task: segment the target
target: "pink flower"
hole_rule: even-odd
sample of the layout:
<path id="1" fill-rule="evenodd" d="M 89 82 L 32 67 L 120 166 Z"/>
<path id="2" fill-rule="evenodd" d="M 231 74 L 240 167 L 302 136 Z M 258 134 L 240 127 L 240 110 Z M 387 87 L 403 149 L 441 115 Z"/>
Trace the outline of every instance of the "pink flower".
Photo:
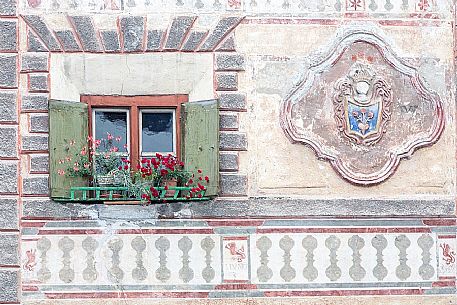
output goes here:
<path id="1" fill-rule="evenodd" d="M 86 147 L 83 147 L 80 153 L 82 155 L 80 156 L 85 156 L 87 154 Z"/>
<path id="2" fill-rule="evenodd" d="M 65 175 L 65 171 L 62 169 L 60 169 L 56 172 L 58 172 L 58 175 L 62 176 Z"/>
<path id="3" fill-rule="evenodd" d="M 122 138 L 119 136 L 114 139 L 118 142 L 120 142 Z"/>
<path id="4" fill-rule="evenodd" d="M 85 169 L 88 169 L 90 167 L 90 163 L 84 163 L 84 165 L 83 165 Z"/>
<path id="5" fill-rule="evenodd" d="M 108 140 L 112 140 L 113 138 L 113 136 L 109 133 L 107 133 L 107 138 Z"/>
<path id="6" fill-rule="evenodd" d="M 75 172 L 78 172 L 79 170 L 80 169 L 76 166 L 74 166 L 73 169 Z"/>

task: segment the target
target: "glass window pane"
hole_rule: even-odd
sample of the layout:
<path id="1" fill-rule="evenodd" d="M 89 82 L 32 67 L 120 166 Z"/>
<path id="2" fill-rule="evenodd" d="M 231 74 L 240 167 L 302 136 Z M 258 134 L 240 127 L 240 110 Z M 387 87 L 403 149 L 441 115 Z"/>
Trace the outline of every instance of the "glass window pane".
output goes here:
<path id="1" fill-rule="evenodd" d="M 148 112 L 142 112 L 142 153 L 163 152 L 174 152 L 173 137 L 173 125 L 174 125 L 172 112 L 158 112 L 154 113 Z"/>
<path id="2" fill-rule="evenodd" d="M 99 110 L 95 112 L 95 139 L 101 139 L 102 141 L 100 148 L 101 151 L 107 150 L 111 147 L 115 146 L 115 147 L 119 148 L 119 151 L 124 152 L 127 150 L 125 147 L 127 143 L 127 112 L 122 111 L 111 111 Z M 112 135 L 112 139 L 108 139 L 108 134 Z"/>

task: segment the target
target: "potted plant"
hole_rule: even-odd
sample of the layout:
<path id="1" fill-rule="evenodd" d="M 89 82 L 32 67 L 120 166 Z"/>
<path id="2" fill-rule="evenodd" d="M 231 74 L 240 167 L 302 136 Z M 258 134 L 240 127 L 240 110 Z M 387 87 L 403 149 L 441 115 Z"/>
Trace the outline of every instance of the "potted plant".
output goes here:
<path id="1" fill-rule="evenodd" d="M 150 203 L 152 200 L 161 198 L 159 190 L 166 190 L 164 198 L 175 196 L 176 192 L 181 192 L 180 197 L 188 199 L 199 196 L 207 188 L 202 184 L 207 184 L 209 181 L 208 177 L 199 176 L 196 180 L 194 175 L 184 169 L 184 163 L 171 154 L 165 155 L 158 153 L 153 158 L 144 158 L 138 163 L 137 170 L 133 174 L 132 184 L 131 189 L 135 196 L 140 196 L 142 200 Z M 186 187 L 187 190 L 180 190 L 179 186 Z M 201 174 L 200 169 L 198 174 Z"/>
<path id="2" fill-rule="evenodd" d="M 118 170 L 122 164 L 122 159 L 127 157 L 126 153 L 119 152 L 119 148 L 116 144 L 121 141 L 121 137 L 115 137 L 108 133 L 106 138 L 98 139 L 93 139 L 90 135 L 82 146 L 75 145 L 75 141 L 70 140 L 66 148 L 67 156 L 58 162 L 63 166 L 58 171 L 58 175 L 67 175 L 71 177 L 82 177 L 88 180 L 90 186 L 126 186 L 128 182 L 126 181 L 127 177 L 124 171 Z"/>

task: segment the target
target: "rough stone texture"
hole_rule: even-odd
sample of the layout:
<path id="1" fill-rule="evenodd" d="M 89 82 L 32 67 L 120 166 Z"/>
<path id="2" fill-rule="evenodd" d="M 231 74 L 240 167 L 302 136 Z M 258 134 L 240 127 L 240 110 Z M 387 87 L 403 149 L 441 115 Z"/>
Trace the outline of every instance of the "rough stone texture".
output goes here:
<path id="1" fill-rule="evenodd" d="M 247 175 L 225 174 L 220 174 L 220 180 L 221 196 L 245 196 L 247 193 Z"/>
<path id="2" fill-rule="evenodd" d="M 0 193 L 7 193 L 16 194 L 18 190 L 17 176 L 18 172 L 18 166 L 16 162 L 10 161 L 0 161 Z"/>
<path id="3" fill-rule="evenodd" d="M 241 71 L 245 69 L 245 59 L 243 56 L 236 54 L 230 55 L 232 54 L 217 54 L 216 57 L 216 70 L 219 71 Z"/>
<path id="4" fill-rule="evenodd" d="M 84 51 L 94 52 L 98 52 L 103 51 L 98 40 L 96 34 L 92 20 L 92 17 L 88 16 L 70 16 L 69 18 L 73 23 L 75 27 L 77 34 L 79 37 L 83 47 Z"/>
<path id="5" fill-rule="evenodd" d="M 7 229 L 18 229 L 18 199 L 0 198 L 0 215 L 2 215 L 2 217 L 0 217 L 0 228 Z"/>
<path id="6" fill-rule="evenodd" d="M 320 200 L 310 199 L 295 199 L 287 198 L 251 198 L 247 200 L 228 200 L 220 199 L 202 203 L 191 203 L 185 206 L 171 205 L 172 210 L 167 210 L 163 217 L 170 217 L 184 214 L 180 209 L 188 209 L 188 214 L 195 218 L 220 217 L 253 218 L 260 217 L 295 217 L 318 216 L 329 216 L 338 217 L 342 215 L 349 216 L 426 216 L 452 215 L 455 211 L 453 200 L 375 200 L 341 199 L 324 199 Z M 153 207 L 160 208 L 160 205 Z M 123 211 L 127 214 L 127 209 Z M 166 210 L 161 210 L 162 214 Z"/>
<path id="7" fill-rule="evenodd" d="M 15 16 L 16 14 L 17 5 L 17 1 L 13 0 L 0 0 L 0 15 L 5 16 Z"/>
<path id="8" fill-rule="evenodd" d="M 11 158 L 17 156 L 17 127 L 15 126 L 4 126 L 0 127 L 0 139 L 2 139 L 2 143 L 0 146 L 0 157 L 7 157 Z"/>
<path id="9" fill-rule="evenodd" d="M 238 171 L 239 167 L 239 157 L 238 153 L 220 153 L 219 166 L 220 171 Z"/>
<path id="10" fill-rule="evenodd" d="M 17 116 L 17 96 L 16 92 L 12 92 L 2 91 L 4 92 L 0 92 L 0 109 L 2 109 L 1 113 L 0 114 L 0 121 L 5 122 L 17 122 L 18 117 Z"/>
<path id="11" fill-rule="evenodd" d="M 16 88 L 17 86 L 17 75 L 16 70 L 17 56 L 15 55 L 0 55 L 0 71 L 3 73 L 0 73 L 0 87 L 11 88 Z"/>
<path id="12" fill-rule="evenodd" d="M 23 208 L 22 214 L 24 218 L 47 218 L 51 217 L 67 219 L 88 218 L 98 218 L 97 206 L 93 205 L 71 204 L 66 204 L 60 203 L 50 200 L 23 200 L 22 210 Z"/>
<path id="13" fill-rule="evenodd" d="M 22 111 L 39 111 L 48 110 L 48 95 L 46 94 L 26 94 L 22 96 L 22 103 L 21 107 Z"/>
<path id="14" fill-rule="evenodd" d="M 239 127 L 239 118 L 238 114 L 234 113 L 221 113 L 220 116 L 220 129 L 223 130 L 237 130 Z"/>
<path id="15" fill-rule="evenodd" d="M 42 176 L 44 177 L 39 176 L 41 177 L 31 177 L 23 178 L 23 193 L 27 195 L 45 195 L 49 194 L 49 184 L 48 180 L 49 180 L 47 176 Z"/>
<path id="16" fill-rule="evenodd" d="M 120 22 L 121 26 L 122 37 L 123 45 L 123 51 L 128 52 L 143 51 L 144 22 L 144 18 L 139 16 L 130 16 L 126 17 L 122 17 Z"/>
<path id="17" fill-rule="evenodd" d="M 49 119 L 48 115 L 35 114 L 31 114 L 30 117 L 30 132 L 48 132 L 49 130 Z"/>
<path id="18" fill-rule="evenodd" d="M 156 51 L 160 49 L 160 48 L 162 37 L 164 33 L 162 30 L 149 30 L 147 36 L 147 46 L 146 51 Z"/>
<path id="19" fill-rule="evenodd" d="M 219 170 L 223 172 L 231 172 L 238 171 L 239 166 L 238 161 L 239 163 L 239 158 L 238 153 L 220 153 L 219 156 Z"/>
<path id="20" fill-rule="evenodd" d="M 83 218 L 118 221 L 122 219 L 136 219 L 140 221 L 155 219 L 159 217 L 170 218 L 204 218 L 221 217 L 252 218 L 275 217 L 296 217 L 321 216 L 338 217 L 342 215 L 349 216 L 440 216 L 451 215 L 456 212 L 454 200 L 375 200 L 353 199 L 298 199 L 285 197 L 277 198 L 254 198 L 238 200 L 225 200 L 222 196 L 217 199 L 204 202 L 193 202 L 158 204 L 146 206 L 118 206 L 59 203 L 51 200 L 23 200 L 23 217 L 36 219 L 53 217 L 59 219 L 72 219 Z"/>
<path id="21" fill-rule="evenodd" d="M 216 51 L 221 52 L 232 52 L 236 51 L 235 42 L 233 35 L 230 35 L 216 50 Z"/>
<path id="22" fill-rule="evenodd" d="M 29 74 L 29 79 L 28 77 L 29 83 L 29 91 L 32 92 L 46 92 L 49 90 L 48 87 L 48 75 L 46 74 Z"/>
<path id="23" fill-rule="evenodd" d="M 39 155 L 31 154 L 30 157 L 30 172 L 33 173 L 45 173 L 49 172 L 49 156 L 47 155 Z"/>
<path id="24" fill-rule="evenodd" d="M 48 54 L 38 53 L 34 54 L 32 53 L 29 53 L 22 55 L 21 66 L 21 71 L 24 72 L 44 72 L 49 70 L 48 65 Z"/>
<path id="25" fill-rule="evenodd" d="M 221 91 L 233 91 L 237 90 L 238 86 L 238 77 L 237 73 L 216 73 L 216 90 Z"/>
<path id="26" fill-rule="evenodd" d="M 170 298 L 166 299 L 162 298 L 153 299 L 129 298 L 123 298 L 122 300 L 114 299 L 84 299 L 84 305 L 91 305 L 107 304 L 114 305 L 369 305 L 409 305 L 413 304 L 418 305 L 455 305 L 455 295 L 426 295 L 414 296 L 392 295 L 378 295 L 376 296 L 337 296 L 325 297 L 321 296 L 291 297 L 272 297 L 268 298 L 256 297 L 236 297 L 210 298 L 202 299 L 196 298 L 180 299 Z M 82 300 L 42 300 L 28 301 L 23 304 L 30 305 L 80 305 Z"/>
<path id="27" fill-rule="evenodd" d="M 59 31 L 55 31 L 55 33 L 58 39 L 62 45 L 65 51 L 80 51 L 81 49 L 76 40 L 74 33 L 70 30 L 61 30 Z"/>
<path id="28" fill-rule="evenodd" d="M 19 265 L 18 245 L 19 247 L 19 238 L 17 234 L 0 234 L 0 265 Z"/>
<path id="29" fill-rule="evenodd" d="M 202 31 L 191 31 L 190 35 L 189 36 L 181 49 L 183 51 L 195 51 L 202 42 L 203 40 L 206 36 L 208 32 Z"/>
<path id="30" fill-rule="evenodd" d="M 235 17 L 228 17 L 220 20 L 217 25 L 213 31 L 208 37 L 205 42 L 200 49 L 200 51 L 212 51 L 219 43 L 224 36 L 235 26 L 240 22 L 241 18 Z"/>
<path id="31" fill-rule="evenodd" d="M 44 151 L 48 150 L 48 137 L 44 135 L 28 135 L 22 137 L 22 150 L 27 151 Z"/>
<path id="32" fill-rule="evenodd" d="M 47 48 L 51 51 L 61 51 L 61 47 L 48 28 L 41 17 L 36 15 L 24 15 L 22 16 L 29 26 L 33 28 L 37 34 L 45 44 Z"/>
<path id="33" fill-rule="evenodd" d="M 11 51 L 13 52 L 17 50 L 17 21 L 15 20 L 0 20 L 0 51 Z"/>
<path id="34" fill-rule="evenodd" d="M 224 110 L 235 110 L 242 111 L 246 110 L 247 105 L 246 101 L 246 97 L 244 94 L 236 93 L 221 93 L 223 94 L 219 94 L 219 98 L 220 108 Z"/>
<path id="35" fill-rule="evenodd" d="M 189 30 L 193 23 L 195 19 L 195 17 L 184 16 L 180 16 L 175 18 L 172 23 L 168 36 L 165 46 L 165 49 L 170 50 L 177 50 L 181 47 L 184 37 Z"/>
<path id="36" fill-rule="evenodd" d="M 43 44 L 37 37 L 37 36 L 30 31 L 28 31 L 27 37 L 28 51 L 31 52 L 48 52 L 47 48 L 43 45 Z"/>
<path id="37" fill-rule="evenodd" d="M 247 150 L 247 137 L 245 133 L 221 132 L 220 135 L 220 149 L 223 150 L 233 150 L 240 151 Z"/>
<path id="38" fill-rule="evenodd" d="M 119 39 L 117 31 L 110 31 L 106 30 L 108 31 L 102 31 L 100 32 L 105 51 L 108 52 L 119 52 L 120 50 L 120 46 Z"/>
<path id="39" fill-rule="evenodd" d="M 0 293 L 0 303 L 9 303 L 18 302 L 19 298 L 18 299 L 19 279 L 19 275 L 18 271 L 6 270 L 0 270 L 0 286 L 2 289 L 2 293 Z"/>

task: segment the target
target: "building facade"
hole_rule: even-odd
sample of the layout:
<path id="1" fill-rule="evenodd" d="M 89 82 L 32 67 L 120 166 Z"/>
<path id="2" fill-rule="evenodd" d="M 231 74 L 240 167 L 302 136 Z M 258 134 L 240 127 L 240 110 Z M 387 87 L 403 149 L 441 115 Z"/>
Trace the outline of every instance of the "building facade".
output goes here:
<path id="1" fill-rule="evenodd" d="M 0 304 L 164 304 L 456 304 L 457 246 L 456 236 L 455 3 L 450 0 L 103 0 L 0 0 L 0 129 L 2 143 L 0 150 Z M 56 100 L 76 106 L 94 98 L 112 100 L 145 101 L 138 108 L 141 126 L 160 104 L 158 97 L 183 98 L 189 106 L 217 100 L 217 125 L 202 123 L 202 136 L 194 143 L 197 150 L 211 149 L 217 157 L 205 159 L 202 166 L 216 161 L 217 196 L 211 200 L 137 205 L 115 205 L 63 202 L 50 197 L 58 179 L 52 134 L 76 130 L 71 113 L 64 129 L 52 117 L 51 106 Z M 196 136 L 196 130 L 187 135 L 184 128 L 174 128 L 174 152 L 189 149 L 190 144 L 179 146 L 175 138 L 183 140 Z M 172 119 L 179 123 L 181 102 L 166 106 Z M 126 117 L 126 129 L 146 137 L 140 126 Z M 96 113 L 83 114 L 86 120 L 96 120 Z M 206 141 L 212 134 L 218 142 Z"/>

